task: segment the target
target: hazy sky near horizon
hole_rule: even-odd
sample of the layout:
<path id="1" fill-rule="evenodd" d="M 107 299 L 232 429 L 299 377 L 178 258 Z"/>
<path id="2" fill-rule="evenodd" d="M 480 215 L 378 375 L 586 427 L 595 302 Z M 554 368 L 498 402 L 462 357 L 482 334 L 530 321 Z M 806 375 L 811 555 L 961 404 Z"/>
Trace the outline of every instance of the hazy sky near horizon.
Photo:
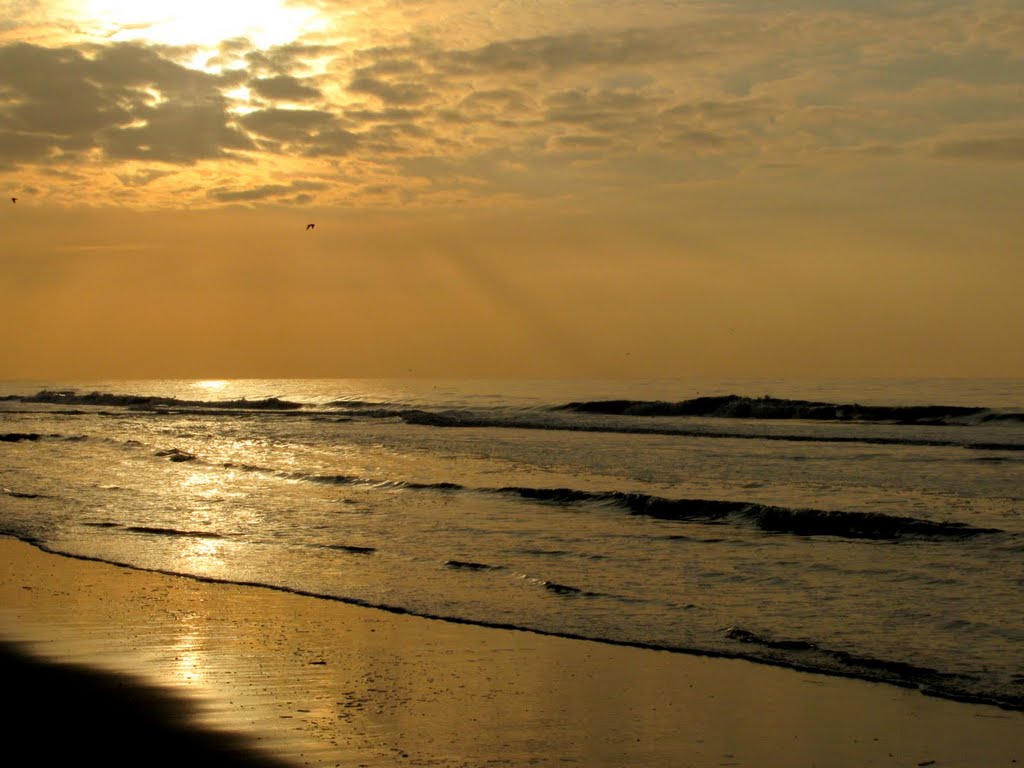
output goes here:
<path id="1" fill-rule="evenodd" d="M 0 378 L 321 376 L 1024 376 L 1024 4 L 1017 0 L 709 0 L 705 2 L 574 0 L 250 0 L 243 4 L 188 0 L 0 0 Z"/>

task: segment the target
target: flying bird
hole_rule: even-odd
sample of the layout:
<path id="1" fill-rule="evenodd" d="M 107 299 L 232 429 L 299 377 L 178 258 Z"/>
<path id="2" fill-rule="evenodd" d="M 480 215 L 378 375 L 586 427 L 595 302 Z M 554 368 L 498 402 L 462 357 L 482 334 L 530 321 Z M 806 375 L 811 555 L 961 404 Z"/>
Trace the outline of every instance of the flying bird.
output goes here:
<path id="1" fill-rule="evenodd" d="M 315 224 L 311 223 L 306 225 L 306 230 L 309 230 L 314 228 L 315 226 Z"/>

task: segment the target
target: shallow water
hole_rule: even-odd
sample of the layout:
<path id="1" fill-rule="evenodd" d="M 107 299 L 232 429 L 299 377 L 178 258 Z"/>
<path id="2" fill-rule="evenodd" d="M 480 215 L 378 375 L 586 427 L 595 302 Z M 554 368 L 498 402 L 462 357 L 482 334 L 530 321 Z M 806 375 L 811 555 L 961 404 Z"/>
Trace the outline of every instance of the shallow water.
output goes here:
<path id="1" fill-rule="evenodd" d="M 366 381 L 9 382 L 0 386 L 0 531 L 34 541 L 49 549 L 157 570 L 288 589 L 437 617 L 678 650 L 733 656 L 914 686 L 942 695 L 1024 708 L 1024 381 Z M 733 393 L 743 400 L 706 401 Z"/>

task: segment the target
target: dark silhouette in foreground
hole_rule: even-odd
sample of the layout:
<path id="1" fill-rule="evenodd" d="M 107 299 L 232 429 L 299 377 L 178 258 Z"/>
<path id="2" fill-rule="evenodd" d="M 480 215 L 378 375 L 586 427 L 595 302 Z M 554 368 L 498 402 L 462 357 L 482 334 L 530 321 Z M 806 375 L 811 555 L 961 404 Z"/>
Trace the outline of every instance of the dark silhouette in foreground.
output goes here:
<path id="1" fill-rule="evenodd" d="M 198 727 L 196 706 L 183 697 L 128 677 L 76 665 L 45 661 L 29 654 L 18 644 L 0 642 L 0 675 L 8 705 L 3 722 L 9 750 L 27 764 L 50 765 L 96 764 L 123 768 L 145 766 L 176 768 L 183 766 L 222 766 L 226 768 L 288 768 L 289 764 L 256 751 L 239 735 Z"/>
<path id="2" fill-rule="evenodd" d="M 311 223 L 306 225 L 306 230 L 309 230 L 314 228 L 315 226 L 315 224 Z"/>

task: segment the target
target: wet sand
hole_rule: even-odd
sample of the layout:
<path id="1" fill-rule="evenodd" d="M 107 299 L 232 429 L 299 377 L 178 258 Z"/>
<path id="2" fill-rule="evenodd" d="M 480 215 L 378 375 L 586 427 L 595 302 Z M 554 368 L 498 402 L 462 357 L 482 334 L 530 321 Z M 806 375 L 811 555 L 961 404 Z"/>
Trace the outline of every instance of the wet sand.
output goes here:
<path id="1" fill-rule="evenodd" d="M 192 700 L 129 675 L 105 672 L 78 665 L 41 660 L 20 644 L 0 642 L 0 672 L 5 700 L 4 731 L 16 753 L 25 763 L 62 766 L 94 762 L 107 766 L 157 766 L 178 767 L 191 764 L 222 766 L 226 768 L 287 768 L 287 763 L 262 753 L 238 734 L 195 726 L 199 714 Z"/>
<path id="2" fill-rule="evenodd" d="M 6 687 L 8 749 L 54 765 L 104 757 L 110 765 L 169 764 L 363 766 L 849 766 L 1024 766 L 1024 713 L 927 697 L 916 691 L 735 661 L 697 657 L 449 623 L 389 613 L 261 588 L 200 582 L 44 553 L 25 543 L 0 536 L 0 667 Z"/>

